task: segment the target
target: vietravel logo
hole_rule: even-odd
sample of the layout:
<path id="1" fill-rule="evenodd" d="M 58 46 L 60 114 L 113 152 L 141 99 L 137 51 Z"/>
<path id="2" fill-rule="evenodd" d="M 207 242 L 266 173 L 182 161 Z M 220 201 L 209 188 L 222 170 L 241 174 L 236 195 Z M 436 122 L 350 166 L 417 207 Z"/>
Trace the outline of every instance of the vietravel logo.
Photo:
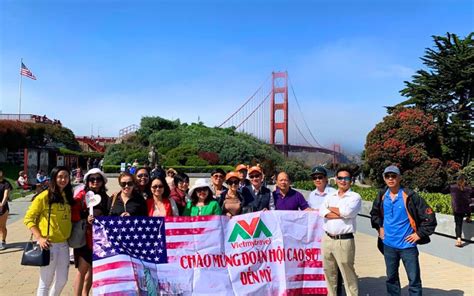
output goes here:
<path id="1" fill-rule="evenodd" d="M 254 217 L 249 224 L 246 220 L 238 220 L 235 224 L 230 236 L 227 242 L 231 243 L 232 248 L 244 247 L 260 245 L 267 245 L 271 243 L 272 233 L 265 224 L 259 217 Z M 240 242 L 236 242 L 239 237 L 243 240 Z"/>

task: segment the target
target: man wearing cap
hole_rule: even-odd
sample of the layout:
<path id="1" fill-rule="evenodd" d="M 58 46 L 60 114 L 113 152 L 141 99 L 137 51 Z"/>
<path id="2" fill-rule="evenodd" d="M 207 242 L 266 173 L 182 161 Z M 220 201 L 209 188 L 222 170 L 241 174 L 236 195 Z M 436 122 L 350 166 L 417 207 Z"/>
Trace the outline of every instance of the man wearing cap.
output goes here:
<path id="1" fill-rule="evenodd" d="M 308 202 L 311 208 L 318 210 L 320 207 L 326 195 L 336 192 L 336 190 L 328 185 L 327 170 L 321 166 L 317 166 L 313 168 L 310 176 L 312 177 L 314 184 L 316 188 L 315 190 L 311 192 L 309 197 Z"/>
<path id="2" fill-rule="evenodd" d="M 246 186 L 242 188 L 242 193 L 244 200 L 245 207 L 248 212 L 252 212 L 266 210 L 271 210 L 275 209 L 274 200 L 271 191 L 267 187 L 263 185 L 263 172 L 260 166 L 256 165 L 249 168 L 248 173 L 249 178 L 251 184 Z"/>
<path id="3" fill-rule="evenodd" d="M 214 169 L 211 173 L 211 183 L 210 187 L 214 198 L 217 199 L 223 192 L 227 190 L 227 189 L 223 184 L 225 180 L 226 174 L 222 169 L 218 168 Z"/>
<path id="4" fill-rule="evenodd" d="M 337 270 L 340 269 L 343 278 L 346 295 L 354 296 L 358 295 L 358 279 L 354 269 L 355 249 L 354 233 L 356 232 L 356 218 L 361 206 L 361 196 L 357 193 L 350 190 L 352 183 L 352 171 L 348 168 L 341 167 L 336 172 L 336 179 L 338 190 L 325 196 L 324 200 L 319 210 L 319 215 L 324 218 L 323 228 L 326 234 L 323 238 L 322 244 L 323 258 L 323 267 L 327 284 L 328 295 L 336 295 L 336 291 L 338 282 L 337 275 Z"/>
<path id="5" fill-rule="evenodd" d="M 400 259 L 402 260 L 406 271 L 409 282 L 409 295 L 422 295 L 422 287 L 419 262 L 417 244 L 427 244 L 430 240 L 429 236 L 434 233 L 437 224 L 435 214 L 426 202 L 418 194 L 407 188 L 401 186 L 402 177 L 399 168 L 393 164 L 384 169 L 383 176 L 384 180 L 387 186 L 384 190 L 380 191 L 373 203 L 373 207 L 370 213 L 372 226 L 373 228 L 377 229 L 379 237 L 383 243 L 381 251 L 383 251 L 386 267 L 387 276 L 386 285 L 388 295 L 401 295 L 401 290 L 398 270 L 399 268 Z"/>
<path id="6" fill-rule="evenodd" d="M 277 176 L 277 180 L 276 189 L 273 193 L 273 196 L 276 210 L 311 210 L 308 204 L 303 195 L 299 192 L 295 190 L 290 187 L 291 181 L 287 173 L 285 172 L 280 172 Z"/>
<path id="7" fill-rule="evenodd" d="M 247 166 L 243 164 L 240 164 L 236 166 L 235 171 L 239 173 L 240 180 L 239 191 L 241 191 L 244 186 L 250 185 L 250 181 L 247 178 L 248 167 Z"/>

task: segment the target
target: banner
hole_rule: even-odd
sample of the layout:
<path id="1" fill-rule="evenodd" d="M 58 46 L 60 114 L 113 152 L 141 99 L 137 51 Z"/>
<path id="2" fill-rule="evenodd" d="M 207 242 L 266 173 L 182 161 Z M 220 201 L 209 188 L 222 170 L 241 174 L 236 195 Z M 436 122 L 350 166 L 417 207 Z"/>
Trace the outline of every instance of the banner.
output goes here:
<path id="1" fill-rule="evenodd" d="M 320 247 L 322 232 L 322 219 L 314 212 L 284 211 L 265 211 L 236 216 L 230 219 L 225 216 L 173 217 L 160 218 L 156 217 L 97 217 L 94 223 L 93 278 L 93 295 L 305 295 L 326 295 L 327 291 L 324 277 Z"/>

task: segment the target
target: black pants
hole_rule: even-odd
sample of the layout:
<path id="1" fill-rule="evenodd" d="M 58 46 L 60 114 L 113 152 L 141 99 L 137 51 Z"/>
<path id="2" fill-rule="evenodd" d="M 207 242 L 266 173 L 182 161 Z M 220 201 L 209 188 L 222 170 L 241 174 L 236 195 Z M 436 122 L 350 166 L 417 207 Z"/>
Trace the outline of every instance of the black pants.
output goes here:
<path id="1" fill-rule="evenodd" d="M 462 229 L 463 219 L 466 215 L 464 214 L 460 214 L 454 213 L 455 227 L 456 238 L 461 238 L 462 233 Z"/>

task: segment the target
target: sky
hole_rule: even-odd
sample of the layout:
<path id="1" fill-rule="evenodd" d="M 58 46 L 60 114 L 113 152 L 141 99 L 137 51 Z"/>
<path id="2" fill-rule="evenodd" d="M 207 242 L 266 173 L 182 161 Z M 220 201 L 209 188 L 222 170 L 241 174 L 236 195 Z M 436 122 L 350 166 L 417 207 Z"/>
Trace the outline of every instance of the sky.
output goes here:
<path id="1" fill-rule="evenodd" d="M 119 130 L 132 124 L 139 124 L 142 116 L 158 116 L 190 123 L 199 120 L 209 127 L 219 125 L 231 114 L 275 71 L 287 71 L 307 123 L 318 142 L 328 147 L 338 142 L 344 152 L 357 153 L 363 150 L 367 134 L 387 115 L 385 107 L 404 101 L 399 92 L 415 72 L 424 67 L 420 59 L 426 49 L 433 46 L 432 35 L 443 35 L 450 32 L 462 37 L 473 31 L 474 1 L 389 1 L 258 1 L 162 1 L 0 0 L 0 109 L 3 114 L 18 113 L 20 59 L 38 77 L 35 81 L 24 77 L 22 81 L 22 113 L 44 115 L 59 120 L 78 136 L 91 135 L 118 136 Z"/>

